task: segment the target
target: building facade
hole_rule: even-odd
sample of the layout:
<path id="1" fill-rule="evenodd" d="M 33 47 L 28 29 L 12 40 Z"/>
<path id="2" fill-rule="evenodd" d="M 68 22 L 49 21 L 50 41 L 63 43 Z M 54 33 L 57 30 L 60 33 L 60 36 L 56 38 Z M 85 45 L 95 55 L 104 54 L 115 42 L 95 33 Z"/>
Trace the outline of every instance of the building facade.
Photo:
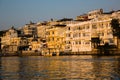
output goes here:
<path id="1" fill-rule="evenodd" d="M 79 52 L 87 52 L 92 51 L 95 47 L 95 45 L 93 45 L 92 40 L 95 39 L 99 38 L 100 42 L 99 43 L 101 46 L 106 44 L 106 43 L 110 45 L 117 45 L 118 43 L 117 39 L 113 36 L 113 34 L 111 26 L 111 20 L 114 19 L 119 19 L 120 22 L 120 11 L 113 11 L 108 13 L 104 13 L 102 9 L 97 9 L 99 10 L 95 10 L 91 11 L 84 15 L 79 16 L 78 15 L 76 20 L 64 18 L 56 21 L 51 20 L 51 21 L 40 23 L 33 23 L 31 22 L 20 29 L 22 33 L 20 37 L 19 34 L 17 30 L 13 27 L 7 31 L 6 32 L 1 38 L 1 49 L 4 49 L 9 51 L 28 50 L 37 51 L 41 51 L 42 48 L 52 53 L 65 52 Z"/>
<path id="2" fill-rule="evenodd" d="M 37 31 L 36 24 L 32 22 L 30 22 L 30 23 L 25 25 L 22 29 L 22 31 L 24 35 L 32 37 L 37 35 Z"/>
<path id="3" fill-rule="evenodd" d="M 76 24 L 71 24 L 67 25 L 66 36 L 66 46 L 65 47 L 66 51 L 77 52 L 87 51 L 91 51 L 91 40 L 90 42 L 91 38 L 91 28 L 89 20 L 88 22 L 80 22 Z"/>
<path id="4" fill-rule="evenodd" d="M 103 9 L 95 9 L 97 10 L 93 10 L 89 12 L 88 13 L 88 19 L 93 19 L 97 17 L 102 14 L 103 14 Z"/>
<path id="5" fill-rule="evenodd" d="M 101 46 L 106 44 L 107 42 L 110 45 L 117 45 L 116 42 L 116 41 L 113 36 L 112 31 L 111 24 L 110 24 L 112 19 L 111 16 L 104 14 L 102 15 L 97 17 L 97 18 L 87 21 L 81 21 L 77 23 L 73 24 L 73 23 L 67 25 L 66 36 L 65 38 L 66 42 L 65 49 L 66 51 L 75 52 L 91 51 L 92 51 L 92 50 L 94 47 L 91 42 L 92 42 L 92 38 L 99 38 L 100 40 L 100 44 Z"/>
<path id="6" fill-rule="evenodd" d="M 47 46 L 50 51 L 51 52 L 55 52 L 55 53 L 59 52 L 63 52 L 64 50 L 65 43 L 64 40 L 64 33 L 66 29 L 66 26 L 65 28 L 66 25 L 53 25 L 55 26 L 51 26 L 51 27 L 46 29 L 46 36 L 47 42 Z"/>

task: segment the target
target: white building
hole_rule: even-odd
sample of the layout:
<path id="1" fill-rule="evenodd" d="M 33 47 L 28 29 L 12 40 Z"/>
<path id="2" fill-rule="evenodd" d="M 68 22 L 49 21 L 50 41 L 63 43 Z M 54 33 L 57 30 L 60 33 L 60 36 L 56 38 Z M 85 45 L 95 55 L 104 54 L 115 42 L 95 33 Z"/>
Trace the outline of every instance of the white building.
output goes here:
<path id="1" fill-rule="evenodd" d="M 98 17 L 91 20 L 77 23 L 72 24 L 74 23 L 72 23 L 67 25 L 66 37 L 65 41 L 66 39 L 65 51 L 79 52 L 86 51 L 91 51 L 94 47 L 91 42 L 92 38 L 98 37 L 100 40 L 100 45 L 105 45 L 103 44 L 108 43 L 110 45 L 116 45 L 116 41 L 115 43 L 112 33 L 111 25 L 110 24 L 112 19 L 111 16 L 102 14 L 103 15 L 99 16 Z"/>
<path id="2" fill-rule="evenodd" d="M 97 17 L 103 13 L 103 9 L 96 9 L 98 10 L 93 10 L 89 12 L 88 13 L 88 19 L 93 19 Z"/>
<path id="3" fill-rule="evenodd" d="M 91 40 L 90 42 L 91 38 L 91 27 L 90 25 L 89 27 L 90 23 L 89 21 L 85 22 L 81 22 L 74 24 L 68 24 L 67 26 L 68 28 L 66 32 L 66 46 L 65 47 L 67 51 L 77 52 L 86 51 L 91 51 Z"/>

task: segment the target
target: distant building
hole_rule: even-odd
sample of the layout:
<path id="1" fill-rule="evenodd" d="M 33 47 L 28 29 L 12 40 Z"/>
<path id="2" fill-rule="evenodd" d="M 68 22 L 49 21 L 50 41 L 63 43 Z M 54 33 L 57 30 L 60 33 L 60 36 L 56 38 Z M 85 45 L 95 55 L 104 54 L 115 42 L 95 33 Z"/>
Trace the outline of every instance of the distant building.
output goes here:
<path id="1" fill-rule="evenodd" d="M 102 14 L 103 14 L 103 9 L 98 9 L 96 10 L 95 10 L 88 12 L 88 19 L 93 19 L 97 17 Z"/>
<path id="2" fill-rule="evenodd" d="M 10 45 L 11 44 L 10 41 L 12 38 L 17 38 L 18 36 L 17 30 L 13 27 L 12 27 L 7 31 L 6 32 L 1 38 L 1 41 L 2 45 Z"/>
<path id="3" fill-rule="evenodd" d="M 87 14 L 83 14 L 83 15 L 78 16 L 77 15 L 76 20 L 81 21 L 87 21 L 88 19 L 88 15 Z"/>
<path id="4" fill-rule="evenodd" d="M 30 22 L 30 23 L 25 25 L 22 29 L 24 35 L 29 36 L 36 36 L 37 35 L 37 31 L 36 24 L 32 22 Z"/>
<path id="5" fill-rule="evenodd" d="M 116 11 L 115 10 L 112 14 L 112 18 L 115 18 L 120 19 L 120 10 Z"/>
<path id="6" fill-rule="evenodd" d="M 36 51 L 41 51 L 41 42 L 35 41 L 33 41 L 30 43 L 29 50 Z"/>
<path id="7" fill-rule="evenodd" d="M 46 28 L 49 27 L 48 25 L 44 24 L 37 24 L 37 36 L 40 38 L 44 38 L 45 40 L 46 34 Z"/>
<path id="8" fill-rule="evenodd" d="M 19 33 L 18 30 L 17 30 L 13 27 L 11 27 L 8 31 L 7 30 L 5 34 L 3 34 L 3 36 L 1 38 L 1 48 L 3 52 L 15 52 L 20 51 L 18 50 L 24 50 L 26 45 L 27 46 L 28 46 L 28 42 L 26 38 L 19 37 Z M 23 48 L 24 48 L 24 49 L 23 49 Z"/>
<path id="9" fill-rule="evenodd" d="M 15 41 L 13 43 L 13 39 L 17 38 L 18 36 L 17 30 L 13 27 L 12 27 L 7 31 L 6 32 L 1 38 L 1 48 L 3 52 L 4 50 L 7 52 L 11 51 L 9 52 L 13 51 L 17 51 L 18 49 L 17 50 L 17 45 L 14 45 L 18 43 Z M 8 51 L 6 51 L 6 50 L 7 50 Z"/>

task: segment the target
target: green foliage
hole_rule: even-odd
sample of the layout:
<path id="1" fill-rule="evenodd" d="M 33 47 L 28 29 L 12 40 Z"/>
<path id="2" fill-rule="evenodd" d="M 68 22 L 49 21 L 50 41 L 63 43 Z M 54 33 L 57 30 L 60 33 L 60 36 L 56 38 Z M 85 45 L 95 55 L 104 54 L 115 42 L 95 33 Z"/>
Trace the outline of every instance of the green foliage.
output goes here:
<path id="1" fill-rule="evenodd" d="M 94 37 L 96 38 L 91 38 L 91 39 L 92 44 L 93 42 L 94 48 L 98 48 L 99 45 L 101 40 L 100 39 L 99 37 Z"/>
<path id="2" fill-rule="evenodd" d="M 92 38 L 91 41 L 93 43 L 100 44 L 100 38 L 98 37 L 94 38 Z"/>
<path id="3" fill-rule="evenodd" d="M 0 31 L 0 37 L 2 37 L 4 33 L 5 35 L 6 31 L 4 30 L 5 31 Z"/>
<path id="4" fill-rule="evenodd" d="M 110 24 L 111 24 L 112 29 L 113 33 L 113 35 L 118 37 L 119 39 L 120 37 L 120 28 L 119 19 L 112 19 Z"/>

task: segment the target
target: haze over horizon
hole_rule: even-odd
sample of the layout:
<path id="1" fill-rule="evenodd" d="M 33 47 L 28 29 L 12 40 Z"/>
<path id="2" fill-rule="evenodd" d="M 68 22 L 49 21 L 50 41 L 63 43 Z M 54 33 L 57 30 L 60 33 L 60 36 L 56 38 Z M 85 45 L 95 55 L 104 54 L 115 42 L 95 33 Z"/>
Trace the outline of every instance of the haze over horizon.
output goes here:
<path id="1" fill-rule="evenodd" d="M 21 27 L 30 22 L 30 21 L 35 22 L 47 21 L 51 19 L 51 18 L 56 19 L 69 18 L 73 18 L 73 19 L 77 16 L 88 12 L 92 10 L 98 9 L 102 8 L 105 12 L 108 12 L 112 10 L 120 10 L 120 0 L 87 0 L 89 1 L 85 0 L 54 0 L 50 1 L 46 0 L 0 0 L 0 30 L 8 29 L 12 26 L 15 26 L 15 28 Z"/>

